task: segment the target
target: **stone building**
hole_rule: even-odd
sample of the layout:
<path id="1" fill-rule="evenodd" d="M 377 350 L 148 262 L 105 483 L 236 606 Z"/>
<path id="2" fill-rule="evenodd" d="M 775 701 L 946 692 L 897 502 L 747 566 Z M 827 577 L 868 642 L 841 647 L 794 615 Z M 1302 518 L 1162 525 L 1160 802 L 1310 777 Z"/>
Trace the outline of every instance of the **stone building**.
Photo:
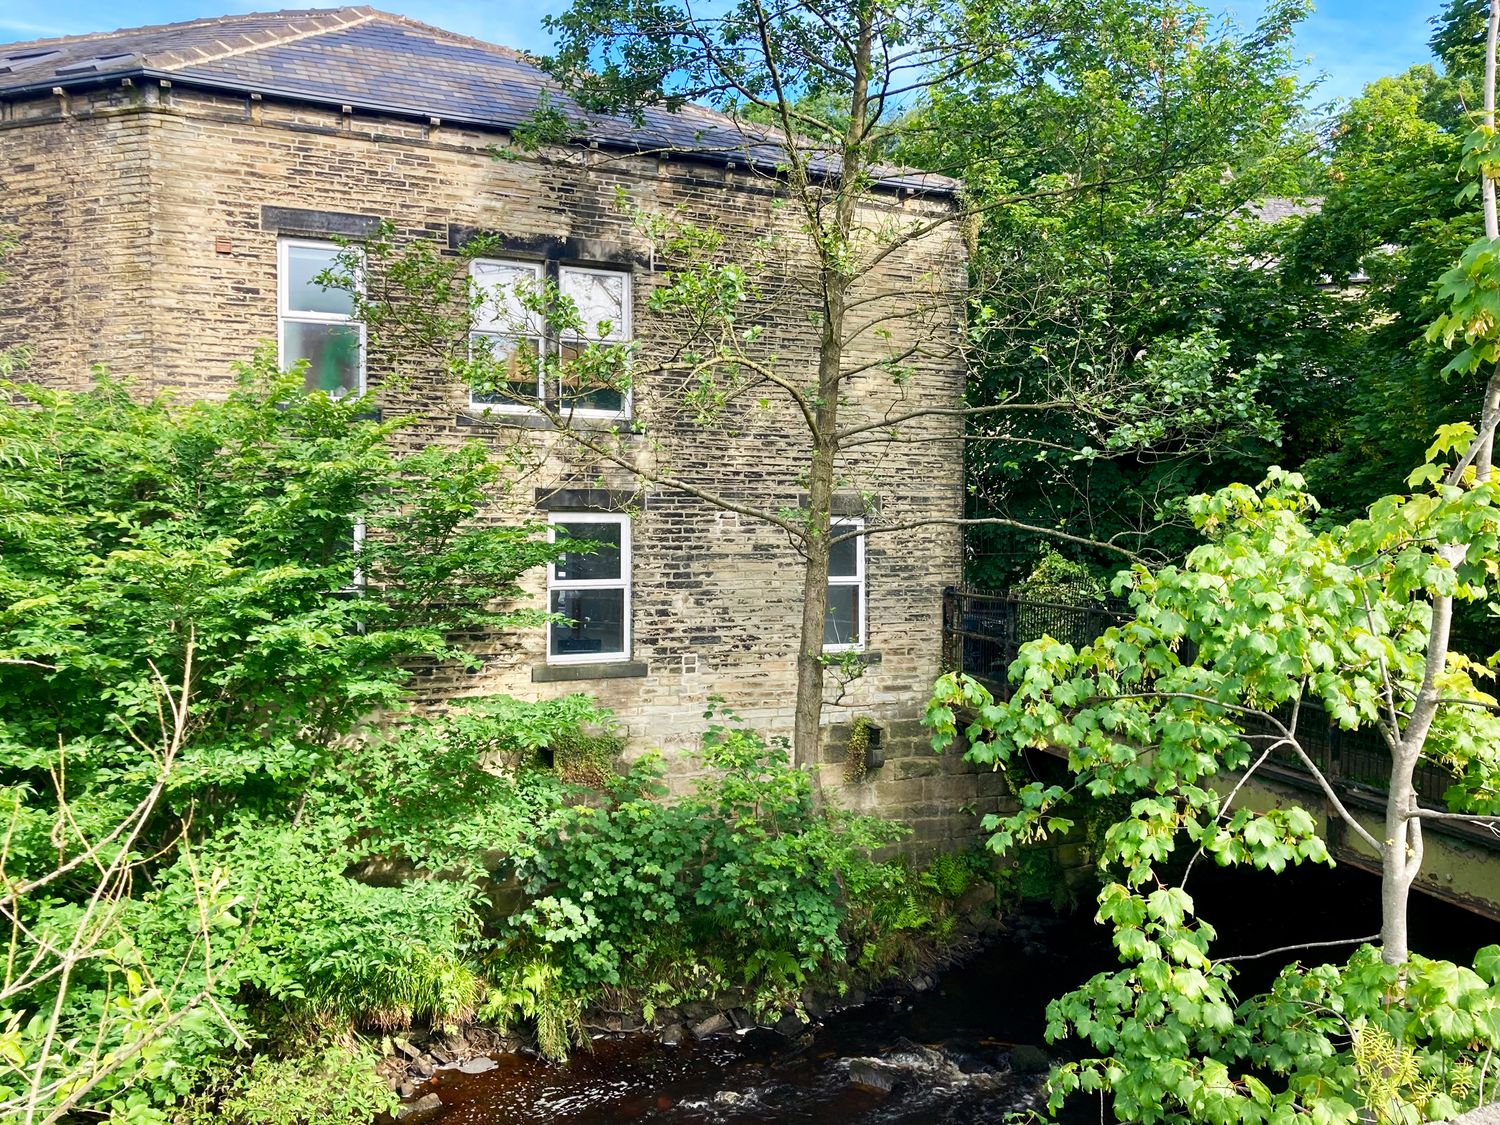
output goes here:
<path id="1" fill-rule="evenodd" d="M 801 596 L 799 558 L 777 528 L 587 456 L 522 404 L 500 407 L 443 374 L 391 379 L 347 315 L 348 298 L 313 283 L 344 238 L 359 243 L 388 221 L 400 240 L 431 238 L 452 253 L 477 231 L 496 236 L 494 256 L 472 264 L 476 282 L 548 279 L 649 357 L 660 326 L 646 305 L 663 272 L 630 209 L 675 213 L 719 228 L 731 244 L 783 254 L 785 293 L 765 301 L 764 340 L 786 370 L 811 369 L 819 326 L 796 297 L 798 240 L 774 154 L 719 115 L 694 107 L 635 120 L 592 117 L 579 141 L 497 160 L 493 154 L 534 111 L 548 80 L 520 54 L 365 7 L 238 16 L 0 46 L 0 220 L 18 243 L 0 299 L 0 343 L 32 348 L 31 379 L 79 386 L 99 363 L 147 388 L 198 397 L 223 393 L 257 341 L 276 341 L 284 365 L 305 358 L 313 385 L 367 391 L 378 410 L 420 414 L 419 441 L 528 442 L 547 467 L 495 501 L 498 515 L 545 517 L 606 546 L 536 579 L 537 590 L 571 622 L 531 636 L 477 640 L 483 671 L 434 688 L 453 694 L 590 692 L 615 709 L 635 746 L 662 746 L 675 769 L 687 771 L 708 696 L 721 695 L 750 722 L 773 735 L 790 732 Z M 942 588 L 959 580 L 962 502 L 961 421 L 951 415 L 917 417 L 839 466 L 844 526 L 869 532 L 840 550 L 831 584 L 830 651 L 851 652 L 864 674 L 830 695 L 824 774 L 850 804 L 909 819 L 925 841 L 967 834 L 999 785 L 929 753 L 916 722 L 940 663 Z M 849 352 L 869 372 L 852 382 L 846 415 L 876 420 L 961 401 L 963 242 L 951 223 L 893 253 L 861 284 L 870 326 Z M 760 509 L 797 509 L 808 441 L 778 409 L 747 405 L 730 426 L 692 427 L 666 410 L 645 362 L 629 397 L 602 392 L 573 401 L 580 423 L 611 429 L 641 463 L 670 463 L 673 478 Z M 931 217 L 952 205 L 952 184 L 893 171 L 869 193 L 867 229 Z M 878 726 L 887 764 L 845 786 L 841 744 L 860 715 Z M 579 343 L 511 322 L 487 325 L 504 345 L 554 349 Z M 886 378 L 880 361 L 901 354 L 901 379 Z"/>

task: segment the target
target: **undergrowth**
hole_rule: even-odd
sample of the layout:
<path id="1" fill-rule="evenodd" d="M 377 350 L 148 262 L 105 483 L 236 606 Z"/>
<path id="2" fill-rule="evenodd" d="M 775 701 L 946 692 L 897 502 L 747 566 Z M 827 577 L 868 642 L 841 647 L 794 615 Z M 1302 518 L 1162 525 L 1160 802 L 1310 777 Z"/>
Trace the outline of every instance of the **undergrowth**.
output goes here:
<path id="1" fill-rule="evenodd" d="M 181 406 L 105 378 L 81 394 L 5 383 L 0 408 L 0 828 L 0 923 L 10 950 L 0 987 L 0 1119 L 107 1119 L 139 1125 L 220 1120 L 246 1125 L 363 1120 L 387 1101 L 366 1046 L 392 1032 L 486 1021 L 527 1029 L 552 1059 L 579 1043 L 584 1013 L 594 1003 L 641 1010 L 718 996 L 763 1012 L 800 1004 L 803 993 L 902 962 L 904 945 L 875 937 L 889 918 L 902 933 L 941 937 L 951 926 L 933 888 L 957 884 L 868 858 L 900 833 L 883 822 L 815 808 L 807 775 L 790 767 L 785 750 L 716 712 L 703 744 L 704 781 L 667 801 L 655 760 L 622 769 L 613 717 L 580 694 L 551 700 L 468 699 L 440 714 L 414 709 L 412 669 L 473 664 L 454 638 L 541 624 L 544 614 L 514 608 L 522 575 L 567 549 L 540 525 L 500 526 L 482 516 L 505 481 L 480 446 L 426 447 L 394 439 L 407 419 L 374 420 L 361 400 L 306 393 L 264 353 L 226 399 Z"/>

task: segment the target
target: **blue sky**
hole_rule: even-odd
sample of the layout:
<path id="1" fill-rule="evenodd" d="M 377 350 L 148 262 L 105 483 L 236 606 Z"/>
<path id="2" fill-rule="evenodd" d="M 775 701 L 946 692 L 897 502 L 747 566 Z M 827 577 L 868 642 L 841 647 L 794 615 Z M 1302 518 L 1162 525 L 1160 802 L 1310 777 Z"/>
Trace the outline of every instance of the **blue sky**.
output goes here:
<path id="1" fill-rule="evenodd" d="M 1304 24 L 1297 45 L 1299 55 L 1308 58 L 1307 73 L 1325 75 L 1324 98 L 1346 98 L 1357 94 L 1366 82 L 1428 59 L 1429 19 L 1438 11 L 1440 0 L 1317 0 L 1318 8 Z M 9 0 L 0 6 L 0 42 L 102 30 L 244 11 L 300 6 L 331 6 L 339 0 L 126 0 Z M 539 24 L 544 12 L 563 10 L 567 0 L 531 0 L 527 3 L 508 3 L 491 0 L 368 0 L 377 6 L 456 31 L 514 47 L 543 50 L 550 44 Z M 1252 24 L 1262 9 L 1258 0 L 1209 0 L 1210 5 L 1227 11 L 1243 24 Z"/>

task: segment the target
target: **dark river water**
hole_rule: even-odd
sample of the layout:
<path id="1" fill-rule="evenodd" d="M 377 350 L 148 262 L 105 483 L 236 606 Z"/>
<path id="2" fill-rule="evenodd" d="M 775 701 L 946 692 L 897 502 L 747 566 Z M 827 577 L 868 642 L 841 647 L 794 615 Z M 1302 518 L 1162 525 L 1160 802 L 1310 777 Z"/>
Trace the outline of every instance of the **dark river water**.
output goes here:
<path id="1" fill-rule="evenodd" d="M 733 1125 L 767 1122 L 866 1125 L 981 1125 L 1038 1102 L 1039 1077 L 1011 1069 L 1009 1052 L 1017 1045 L 1042 1046 L 1046 1002 L 1113 963 L 1107 937 L 1087 906 L 1074 916 L 1027 915 L 1016 920 L 1012 930 L 919 993 L 891 996 L 830 1015 L 796 1042 L 762 1029 L 667 1048 L 641 1035 L 602 1037 L 564 1066 L 549 1065 L 526 1055 L 501 1056 L 496 1069 L 479 1076 L 442 1071 L 430 1086 L 446 1104 L 434 1125 L 614 1125 L 633 1121 Z M 1378 886 L 1373 878 L 1347 868 L 1277 877 L 1212 871 L 1193 875 L 1200 912 L 1220 929 L 1219 954 L 1254 952 L 1296 941 L 1327 941 L 1361 936 L 1378 929 Z M 1500 926 L 1424 898 L 1413 911 L 1413 947 L 1432 955 L 1467 958 L 1482 945 L 1500 940 Z M 851 1060 L 884 1060 L 885 1074 L 907 1074 L 888 1091 L 851 1082 Z M 1286 956 L 1245 963 L 1238 985 L 1245 994 L 1266 984 Z M 1065 1118 L 1077 1124 L 1102 1120 L 1100 1104 L 1074 1102 Z M 1313 959 L 1339 959 L 1346 951 L 1334 948 Z"/>
<path id="2" fill-rule="evenodd" d="M 1034 1099 L 1039 1077 L 1012 1073 L 1008 1063 L 1013 1045 L 1041 1045 L 1046 1000 L 1108 962 L 1108 948 L 1094 928 L 1066 918 L 1035 917 L 964 964 L 939 976 L 933 987 L 917 994 L 887 996 L 828 1016 L 797 1042 L 762 1029 L 665 1048 L 647 1036 L 605 1036 L 561 1067 L 524 1056 L 502 1056 L 499 1068 L 477 1077 L 442 1071 L 431 1086 L 449 1107 L 435 1120 L 442 1125 L 599 1125 L 635 1121 L 736 1125 L 754 1122 L 815 1123 L 853 1122 L 885 1125 L 995 1122 Z M 869 1057 L 914 1063 L 914 1073 L 887 1092 L 851 1083 L 848 1060 Z M 921 1068 L 936 1055 L 973 1078 L 935 1077 Z"/>

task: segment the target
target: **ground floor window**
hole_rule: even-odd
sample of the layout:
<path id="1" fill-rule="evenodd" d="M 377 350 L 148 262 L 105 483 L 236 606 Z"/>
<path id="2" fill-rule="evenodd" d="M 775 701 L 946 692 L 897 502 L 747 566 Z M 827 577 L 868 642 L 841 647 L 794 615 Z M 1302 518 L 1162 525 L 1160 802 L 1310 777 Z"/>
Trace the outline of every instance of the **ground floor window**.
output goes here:
<path id="1" fill-rule="evenodd" d="M 865 541 L 863 534 L 856 534 L 851 537 L 834 542 L 830 550 L 827 607 L 825 617 L 824 650 L 832 652 L 855 650 L 863 647 L 866 626 Z M 830 530 L 831 538 L 863 532 L 863 521 L 856 519 L 833 520 Z"/>
<path id="2" fill-rule="evenodd" d="M 550 518 L 555 542 L 559 535 L 581 545 L 592 545 L 592 549 L 569 550 L 548 566 L 549 610 L 560 618 L 548 626 L 548 661 L 554 663 L 581 663 L 626 659 L 630 650 L 630 521 L 628 515 L 611 513 L 553 513 Z"/>

